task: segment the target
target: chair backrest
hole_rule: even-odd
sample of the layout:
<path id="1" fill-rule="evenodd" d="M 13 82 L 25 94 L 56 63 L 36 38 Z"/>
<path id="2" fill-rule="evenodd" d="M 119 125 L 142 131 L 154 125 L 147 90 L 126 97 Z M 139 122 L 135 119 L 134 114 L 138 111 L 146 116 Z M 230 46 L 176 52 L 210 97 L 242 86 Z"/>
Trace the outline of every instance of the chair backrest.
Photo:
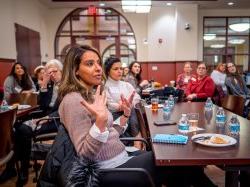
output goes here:
<path id="1" fill-rule="evenodd" d="M 100 179 L 100 186 L 103 187 L 107 186 L 110 187 L 118 187 L 116 186 L 123 187 L 133 187 L 131 186 L 138 187 L 154 187 L 155 185 L 152 179 L 152 178 L 146 170 L 141 168 L 116 168 L 114 169 L 104 169 L 100 171 L 101 178 Z M 125 178 L 123 177 L 126 176 Z"/>
<path id="2" fill-rule="evenodd" d="M 19 94 L 11 94 L 8 100 L 8 104 L 11 105 L 16 103 L 20 104 L 24 104 L 33 106 L 37 106 L 38 100 L 38 94 L 36 93 L 21 93 Z"/>
<path id="3" fill-rule="evenodd" d="M 0 149 L 0 160 L 4 159 L 9 153 L 12 150 L 13 146 L 12 134 L 13 130 L 13 125 L 15 121 L 16 117 L 16 109 L 11 109 L 13 110 L 0 111 L 0 118 L 1 122 L 0 129 L 0 140 L 1 144 Z"/>
<path id="4" fill-rule="evenodd" d="M 135 105 L 135 110 L 139 123 L 140 127 L 140 131 L 143 139 L 144 137 L 145 141 L 146 139 L 147 141 L 150 146 L 150 136 L 148 124 L 145 111 L 144 107 L 141 102 L 140 102 Z"/>
<path id="5" fill-rule="evenodd" d="M 243 97 L 239 96 L 232 95 L 228 95 L 223 98 L 221 104 L 222 102 L 222 107 L 232 112 L 241 116 L 243 116 L 244 105 L 245 101 Z"/>

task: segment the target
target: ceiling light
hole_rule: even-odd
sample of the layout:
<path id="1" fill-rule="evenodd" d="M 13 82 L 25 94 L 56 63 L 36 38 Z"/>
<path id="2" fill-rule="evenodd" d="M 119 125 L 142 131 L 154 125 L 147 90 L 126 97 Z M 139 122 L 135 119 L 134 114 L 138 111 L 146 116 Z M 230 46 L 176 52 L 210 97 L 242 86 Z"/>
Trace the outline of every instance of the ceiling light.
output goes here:
<path id="1" fill-rule="evenodd" d="M 171 6 L 173 4 L 169 2 L 165 4 L 168 6 Z"/>
<path id="2" fill-rule="evenodd" d="M 223 44 L 214 44 L 209 46 L 212 48 L 222 48 L 226 46 Z"/>
<path id="3" fill-rule="evenodd" d="M 133 1 L 126 0 L 122 0 L 122 8 L 124 12 L 129 12 L 142 13 L 146 13 L 150 12 L 151 7 L 152 3 L 151 0 L 143 0 L 145 1 L 141 0 Z"/>
<path id="4" fill-rule="evenodd" d="M 228 2 L 227 4 L 230 6 L 234 5 L 234 2 Z"/>
<path id="5" fill-rule="evenodd" d="M 230 42 L 228 43 L 233 44 L 242 44 L 246 41 L 243 39 L 233 39 L 228 41 Z"/>
<path id="6" fill-rule="evenodd" d="M 237 24 L 233 24 L 229 25 L 229 28 L 234 31 L 238 32 L 242 32 L 246 31 L 250 28 L 250 24 L 248 23 L 235 23 Z"/>
<path id="7" fill-rule="evenodd" d="M 212 40 L 216 38 L 216 34 L 205 34 L 203 37 L 204 40 Z"/>
<path id="8" fill-rule="evenodd" d="M 99 3 L 99 5 L 100 7 L 104 7 L 105 5 L 105 3 Z"/>

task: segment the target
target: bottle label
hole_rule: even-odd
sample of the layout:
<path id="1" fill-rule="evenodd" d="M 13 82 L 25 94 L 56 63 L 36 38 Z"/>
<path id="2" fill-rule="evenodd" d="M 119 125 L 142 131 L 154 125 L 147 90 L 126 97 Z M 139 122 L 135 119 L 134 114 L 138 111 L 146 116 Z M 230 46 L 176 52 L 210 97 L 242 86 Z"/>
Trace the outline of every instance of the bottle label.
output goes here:
<path id="1" fill-rule="evenodd" d="M 189 125 L 186 123 L 181 123 L 181 125 L 180 123 L 178 127 L 180 131 L 188 131 L 189 129 Z"/>
<path id="2" fill-rule="evenodd" d="M 236 123 L 234 124 L 230 124 L 229 129 L 231 133 L 236 134 L 240 131 L 240 125 Z"/>
<path id="3" fill-rule="evenodd" d="M 171 110 L 169 106 L 164 106 L 163 109 L 164 112 L 170 112 Z"/>
<path id="4" fill-rule="evenodd" d="M 226 119 L 226 116 L 224 115 L 216 115 L 216 123 L 225 123 Z"/>

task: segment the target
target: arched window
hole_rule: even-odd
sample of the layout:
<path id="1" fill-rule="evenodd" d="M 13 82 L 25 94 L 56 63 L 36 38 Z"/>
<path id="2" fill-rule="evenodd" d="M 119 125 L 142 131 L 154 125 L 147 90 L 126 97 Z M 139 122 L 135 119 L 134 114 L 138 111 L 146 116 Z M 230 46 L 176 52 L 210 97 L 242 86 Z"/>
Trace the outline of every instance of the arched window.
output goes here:
<path id="1" fill-rule="evenodd" d="M 104 58 L 108 58 L 108 55 L 113 55 L 121 59 L 122 63 L 127 65 L 132 61 L 136 60 L 136 42 L 134 33 L 132 28 L 126 18 L 114 9 L 110 8 L 90 7 L 95 9 L 91 12 L 89 8 L 79 8 L 74 10 L 65 17 L 61 23 L 56 33 L 55 42 L 55 58 L 59 59 L 63 61 L 67 52 L 69 48 L 75 44 L 86 45 L 92 46 L 97 49 Z"/>

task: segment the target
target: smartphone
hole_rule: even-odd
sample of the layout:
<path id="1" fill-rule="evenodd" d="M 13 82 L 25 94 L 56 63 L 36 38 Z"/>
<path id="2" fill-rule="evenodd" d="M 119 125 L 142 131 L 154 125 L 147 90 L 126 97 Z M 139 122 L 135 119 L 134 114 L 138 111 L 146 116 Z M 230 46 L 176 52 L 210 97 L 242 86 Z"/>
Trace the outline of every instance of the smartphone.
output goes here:
<path id="1" fill-rule="evenodd" d="M 154 125 L 159 126 L 163 126 L 176 125 L 176 122 L 172 120 L 168 120 L 166 121 L 162 120 L 160 121 L 156 121 L 155 120 Z"/>

